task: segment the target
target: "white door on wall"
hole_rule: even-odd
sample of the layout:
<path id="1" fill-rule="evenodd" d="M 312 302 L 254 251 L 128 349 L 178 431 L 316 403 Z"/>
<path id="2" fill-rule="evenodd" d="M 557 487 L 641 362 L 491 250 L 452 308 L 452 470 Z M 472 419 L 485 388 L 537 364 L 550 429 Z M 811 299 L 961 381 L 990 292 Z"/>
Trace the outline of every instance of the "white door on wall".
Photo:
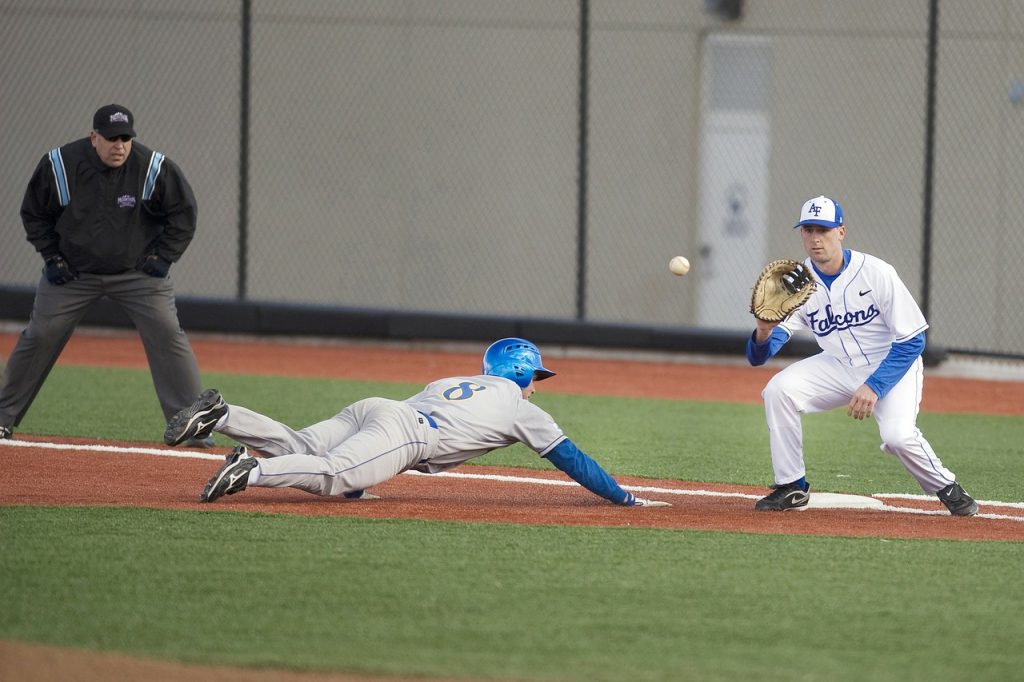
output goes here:
<path id="1" fill-rule="evenodd" d="M 753 279 L 766 262 L 768 206 L 768 166 L 770 150 L 769 96 L 771 81 L 770 43 L 766 37 L 711 35 L 704 42 L 702 89 L 702 120 L 699 183 L 699 267 L 693 268 L 699 280 L 698 323 L 701 327 L 724 329 L 750 329 L 754 323 L 748 309 Z"/>

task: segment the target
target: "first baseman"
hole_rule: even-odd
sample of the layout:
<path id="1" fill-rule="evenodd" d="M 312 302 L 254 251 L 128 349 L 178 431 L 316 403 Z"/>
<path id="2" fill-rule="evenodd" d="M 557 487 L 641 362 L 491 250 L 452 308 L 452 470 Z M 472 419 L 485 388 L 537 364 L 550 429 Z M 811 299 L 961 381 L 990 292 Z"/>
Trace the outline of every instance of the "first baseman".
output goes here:
<path id="1" fill-rule="evenodd" d="M 752 366 L 764 365 L 799 330 L 810 330 L 823 352 L 788 366 L 771 379 L 763 391 L 775 480 L 774 492 L 755 503 L 756 510 L 779 511 L 805 506 L 810 499 L 803 454 L 801 415 L 846 406 L 848 415 L 859 420 L 872 415 L 878 424 L 883 451 L 896 456 L 925 492 L 936 494 L 954 516 L 976 515 L 978 506 L 957 481 L 954 473 L 944 466 L 915 423 L 922 395 L 926 319 L 893 266 L 871 255 L 843 248 L 846 231 L 842 208 L 834 199 L 822 195 L 804 202 L 797 224 L 807 256 L 803 267 L 810 268 L 817 286 L 807 302 L 782 323 L 757 321 L 757 328 L 747 343 L 747 357 Z"/>
<path id="2" fill-rule="evenodd" d="M 579 449 L 562 431 L 549 414 L 529 401 L 537 382 L 556 374 L 543 366 L 539 348 L 525 339 L 507 338 L 495 342 L 484 352 L 482 374 L 439 379 L 403 402 L 377 397 L 358 401 L 327 420 L 297 431 L 275 420 L 240 406 L 226 404 L 218 391 L 208 390 L 192 405 L 170 419 L 163 439 L 170 445 L 220 432 L 241 443 L 227 456 L 225 464 L 210 480 L 199 498 L 206 503 L 245 490 L 248 486 L 297 488 L 317 495 L 364 499 L 374 497 L 364 491 L 409 469 L 427 473 L 441 472 L 502 447 L 521 442 L 590 491 L 616 504 L 627 506 L 669 506 L 664 502 L 645 500 L 626 491 L 593 459 Z M 253 458 L 246 448 L 257 450 L 265 457 Z"/>

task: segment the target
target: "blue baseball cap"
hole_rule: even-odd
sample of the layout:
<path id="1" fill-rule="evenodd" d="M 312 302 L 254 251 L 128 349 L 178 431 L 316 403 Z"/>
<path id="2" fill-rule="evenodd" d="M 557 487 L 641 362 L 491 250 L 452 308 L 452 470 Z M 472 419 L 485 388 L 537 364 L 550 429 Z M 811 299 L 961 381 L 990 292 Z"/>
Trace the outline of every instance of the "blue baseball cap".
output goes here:
<path id="1" fill-rule="evenodd" d="M 844 224 L 843 208 L 834 200 L 823 195 L 806 201 L 802 207 L 799 220 L 794 228 L 806 225 L 815 225 L 828 228 L 836 228 Z"/>

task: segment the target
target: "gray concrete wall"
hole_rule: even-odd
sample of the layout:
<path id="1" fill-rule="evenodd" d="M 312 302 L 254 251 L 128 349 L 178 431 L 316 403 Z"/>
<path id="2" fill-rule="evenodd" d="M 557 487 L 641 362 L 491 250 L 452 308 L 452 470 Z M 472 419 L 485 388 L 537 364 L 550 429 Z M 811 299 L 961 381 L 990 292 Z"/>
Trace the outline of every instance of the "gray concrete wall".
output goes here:
<path id="1" fill-rule="evenodd" d="M 1024 239 L 1019 224 L 1024 211 L 1024 100 L 1010 97 L 1012 88 L 1024 82 L 1024 1 L 1008 0 L 1004 2 L 946 3 L 941 17 L 940 70 L 943 76 L 938 83 L 938 114 L 935 199 L 936 227 L 933 270 L 935 274 L 931 320 L 937 338 L 949 338 L 948 344 L 970 346 L 975 343 L 1007 352 L 1024 353 L 1024 308 L 1017 301 L 1024 259 Z"/>
<path id="2" fill-rule="evenodd" d="M 248 295 L 253 299 L 478 314 L 572 318 L 576 311 L 578 4 L 575 0 L 395 0 L 256 2 L 253 16 Z M 699 218 L 705 41 L 719 34 L 764 37 L 770 54 L 768 256 L 800 256 L 800 242 L 790 228 L 800 203 L 819 192 L 835 196 L 846 208 L 850 245 L 892 261 L 915 294 L 922 295 L 921 240 L 928 0 L 780 0 L 745 3 L 743 19 L 728 23 L 706 13 L 703 0 L 591 0 L 587 316 L 591 321 L 694 325 L 701 295 Z M 174 274 L 180 294 L 232 298 L 237 290 L 240 72 L 239 2 L 224 0 L 180 2 L 7 0 L 0 2 L 0 114 L 5 122 L 5 151 L 0 166 L 0 283 L 33 285 L 41 265 L 22 233 L 17 210 L 31 169 L 47 149 L 88 133 L 92 111 L 111 100 L 133 108 L 141 140 L 180 163 L 200 201 L 200 231 Z M 931 339 L 946 345 L 1021 353 L 1024 315 L 1011 297 L 1024 245 L 1011 227 L 1024 204 L 1024 162 L 1019 161 L 1024 110 L 1007 95 L 1011 82 L 1024 76 L 1023 1 L 941 2 Z M 683 281 L 669 276 L 666 262 L 674 254 L 690 255 L 695 272 Z M 962 275 L 964 258 L 977 265 L 971 278 Z"/>
<path id="3" fill-rule="evenodd" d="M 300 13 L 292 3 L 267 4 L 254 18 L 252 266 L 253 297 L 375 307 L 571 317 L 574 303 L 576 147 L 576 7 L 568 2 L 386 3 L 325 3 Z"/>

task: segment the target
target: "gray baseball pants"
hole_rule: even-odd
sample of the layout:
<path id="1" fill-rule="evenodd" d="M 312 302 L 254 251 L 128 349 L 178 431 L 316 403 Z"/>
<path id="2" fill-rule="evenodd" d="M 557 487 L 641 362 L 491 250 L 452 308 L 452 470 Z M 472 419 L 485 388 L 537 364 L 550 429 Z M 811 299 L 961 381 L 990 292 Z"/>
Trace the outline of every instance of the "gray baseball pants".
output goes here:
<path id="1" fill-rule="evenodd" d="M 216 427 L 217 431 L 265 455 L 259 462 L 260 475 L 255 487 L 294 487 L 320 496 L 335 496 L 366 489 L 390 479 L 430 457 L 436 449 L 438 433 L 419 412 L 403 402 L 381 398 L 368 398 L 352 404 L 331 418 L 297 431 L 270 418 L 241 406 L 229 405 L 225 419 Z"/>
<path id="2" fill-rule="evenodd" d="M 112 275 L 81 274 L 81 278 L 59 286 L 52 284 L 43 276 L 38 285 L 30 320 L 7 361 L 0 396 L 0 425 L 17 425 L 22 420 L 72 333 L 91 305 L 105 295 L 124 311 L 138 331 L 147 357 L 153 382 L 165 419 L 170 419 L 176 412 L 192 403 L 202 389 L 197 362 L 187 337 L 179 323 L 171 278 L 157 278 L 135 271 Z"/>

